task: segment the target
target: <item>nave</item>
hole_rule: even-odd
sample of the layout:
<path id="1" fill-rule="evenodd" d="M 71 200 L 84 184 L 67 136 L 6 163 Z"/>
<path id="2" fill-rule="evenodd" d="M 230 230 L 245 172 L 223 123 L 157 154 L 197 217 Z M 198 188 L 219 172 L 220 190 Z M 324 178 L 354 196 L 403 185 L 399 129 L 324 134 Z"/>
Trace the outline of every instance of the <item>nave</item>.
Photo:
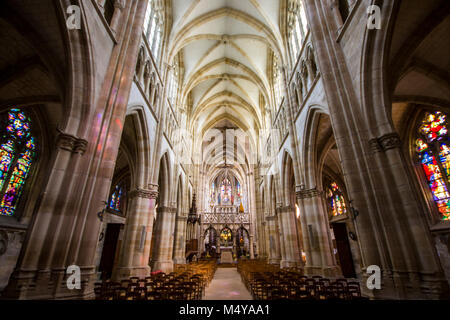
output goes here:
<path id="1" fill-rule="evenodd" d="M 233 294 L 252 299 L 324 300 L 329 299 L 449 299 L 450 291 L 450 67 L 448 61 L 450 25 L 450 1 L 444 0 L 369 1 L 365 0 L 1 0 L 0 9 L 0 298 L 15 300 L 136 300 L 232 298 Z M 366 285 L 373 279 L 379 286 Z"/>

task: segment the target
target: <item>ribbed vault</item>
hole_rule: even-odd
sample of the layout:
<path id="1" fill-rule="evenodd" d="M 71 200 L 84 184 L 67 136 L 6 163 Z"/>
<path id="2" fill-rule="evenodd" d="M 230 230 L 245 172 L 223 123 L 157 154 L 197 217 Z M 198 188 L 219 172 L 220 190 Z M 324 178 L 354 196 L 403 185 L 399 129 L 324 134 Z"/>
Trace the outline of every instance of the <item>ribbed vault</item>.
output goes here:
<path id="1" fill-rule="evenodd" d="M 226 159 L 235 159 L 239 171 L 248 172 L 249 153 L 256 154 L 259 130 L 264 129 L 267 105 L 273 98 L 271 94 L 271 62 L 274 54 L 282 60 L 284 56 L 282 40 L 279 24 L 280 1 L 268 0 L 174 0 L 172 4 L 173 14 L 173 27 L 169 39 L 168 62 L 173 63 L 177 57 L 183 67 L 183 74 L 180 80 L 181 103 L 187 112 L 189 131 L 196 137 L 201 137 L 202 143 L 197 143 L 196 147 L 201 149 L 205 171 L 211 173 L 215 166 L 225 165 Z M 224 133 L 233 128 L 247 135 L 246 142 L 235 148 L 224 147 L 225 152 L 218 154 L 211 151 L 211 143 L 204 143 L 211 135 L 210 131 L 215 129 Z M 223 143 L 217 139 L 214 144 Z M 230 142 L 225 138 L 225 144 Z"/>

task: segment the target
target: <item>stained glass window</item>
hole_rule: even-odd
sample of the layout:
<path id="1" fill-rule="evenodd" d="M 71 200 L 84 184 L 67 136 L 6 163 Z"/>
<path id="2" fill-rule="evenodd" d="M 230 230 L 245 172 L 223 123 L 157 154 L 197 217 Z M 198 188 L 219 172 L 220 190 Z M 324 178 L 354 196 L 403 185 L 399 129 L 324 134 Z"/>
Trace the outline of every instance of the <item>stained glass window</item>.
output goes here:
<path id="1" fill-rule="evenodd" d="M 229 204 L 231 201 L 231 183 L 229 179 L 227 178 L 226 178 L 222 181 L 221 188 L 221 203 L 224 204 Z"/>
<path id="2" fill-rule="evenodd" d="M 328 186 L 327 191 L 327 197 L 332 215 L 333 216 L 338 216 L 347 213 L 346 206 L 343 194 L 336 182 L 333 182 Z"/>
<path id="3" fill-rule="evenodd" d="M 450 151 L 448 137 L 448 129 L 447 116 L 441 112 L 438 111 L 434 112 L 427 112 L 424 117 L 418 131 L 418 137 L 415 142 L 415 148 L 419 158 L 420 164 L 424 172 L 435 203 L 441 216 L 442 220 L 450 220 L 450 195 L 449 191 L 450 179 Z"/>
<path id="4" fill-rule="evenodd" d="M 0 194 L 1 198 L 0 207 L 0 215 L 13 216 L 16 212 L 17 207 L 24 188 L 25 183 L 29 175 L 32 164 L 35 157 L 35 139 L 32 135 L 31 130 L 31 121 L 24 111 L 17 109 L 11 109 L 3 118 L 1 123 L 2 133 L 0 147 Z"/>
<path id="5" fill-rule="evenodd" d="M 122 205 L 124 193 L 124 189 L 122 184 L 117 184 L 110 198 L 109 205 L 108 203 L 108 208 L 117 212 L 122 212 Z"/>

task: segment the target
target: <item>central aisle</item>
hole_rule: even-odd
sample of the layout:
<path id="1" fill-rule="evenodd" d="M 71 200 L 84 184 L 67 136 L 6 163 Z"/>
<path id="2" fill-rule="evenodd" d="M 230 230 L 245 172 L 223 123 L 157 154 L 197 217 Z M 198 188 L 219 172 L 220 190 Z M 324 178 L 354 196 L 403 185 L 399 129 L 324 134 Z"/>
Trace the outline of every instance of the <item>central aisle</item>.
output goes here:
<path id="1" fill-rule="evenodd" d="M 209 286 L 206 290 L 204 300 L 253 300 L 251 295 L 241 280 L 240 274 L 238 273 L 236 268 L 221 268 L 219 267 L 216 272 Z"/>

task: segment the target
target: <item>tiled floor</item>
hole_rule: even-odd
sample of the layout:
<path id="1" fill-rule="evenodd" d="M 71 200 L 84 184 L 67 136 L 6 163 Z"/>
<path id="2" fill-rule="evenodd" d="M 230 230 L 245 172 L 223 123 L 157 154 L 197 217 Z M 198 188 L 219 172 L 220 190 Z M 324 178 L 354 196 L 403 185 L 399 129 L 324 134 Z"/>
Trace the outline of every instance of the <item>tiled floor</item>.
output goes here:
<path id="1" fill-rule="evenodd" d="M 252 297 L 241 280 L 240 274 L 238 273 L 236 268 L 218 268 L 210 284 L 207 288 L 205 292 L 204 300 L 252 300 Z"/>

